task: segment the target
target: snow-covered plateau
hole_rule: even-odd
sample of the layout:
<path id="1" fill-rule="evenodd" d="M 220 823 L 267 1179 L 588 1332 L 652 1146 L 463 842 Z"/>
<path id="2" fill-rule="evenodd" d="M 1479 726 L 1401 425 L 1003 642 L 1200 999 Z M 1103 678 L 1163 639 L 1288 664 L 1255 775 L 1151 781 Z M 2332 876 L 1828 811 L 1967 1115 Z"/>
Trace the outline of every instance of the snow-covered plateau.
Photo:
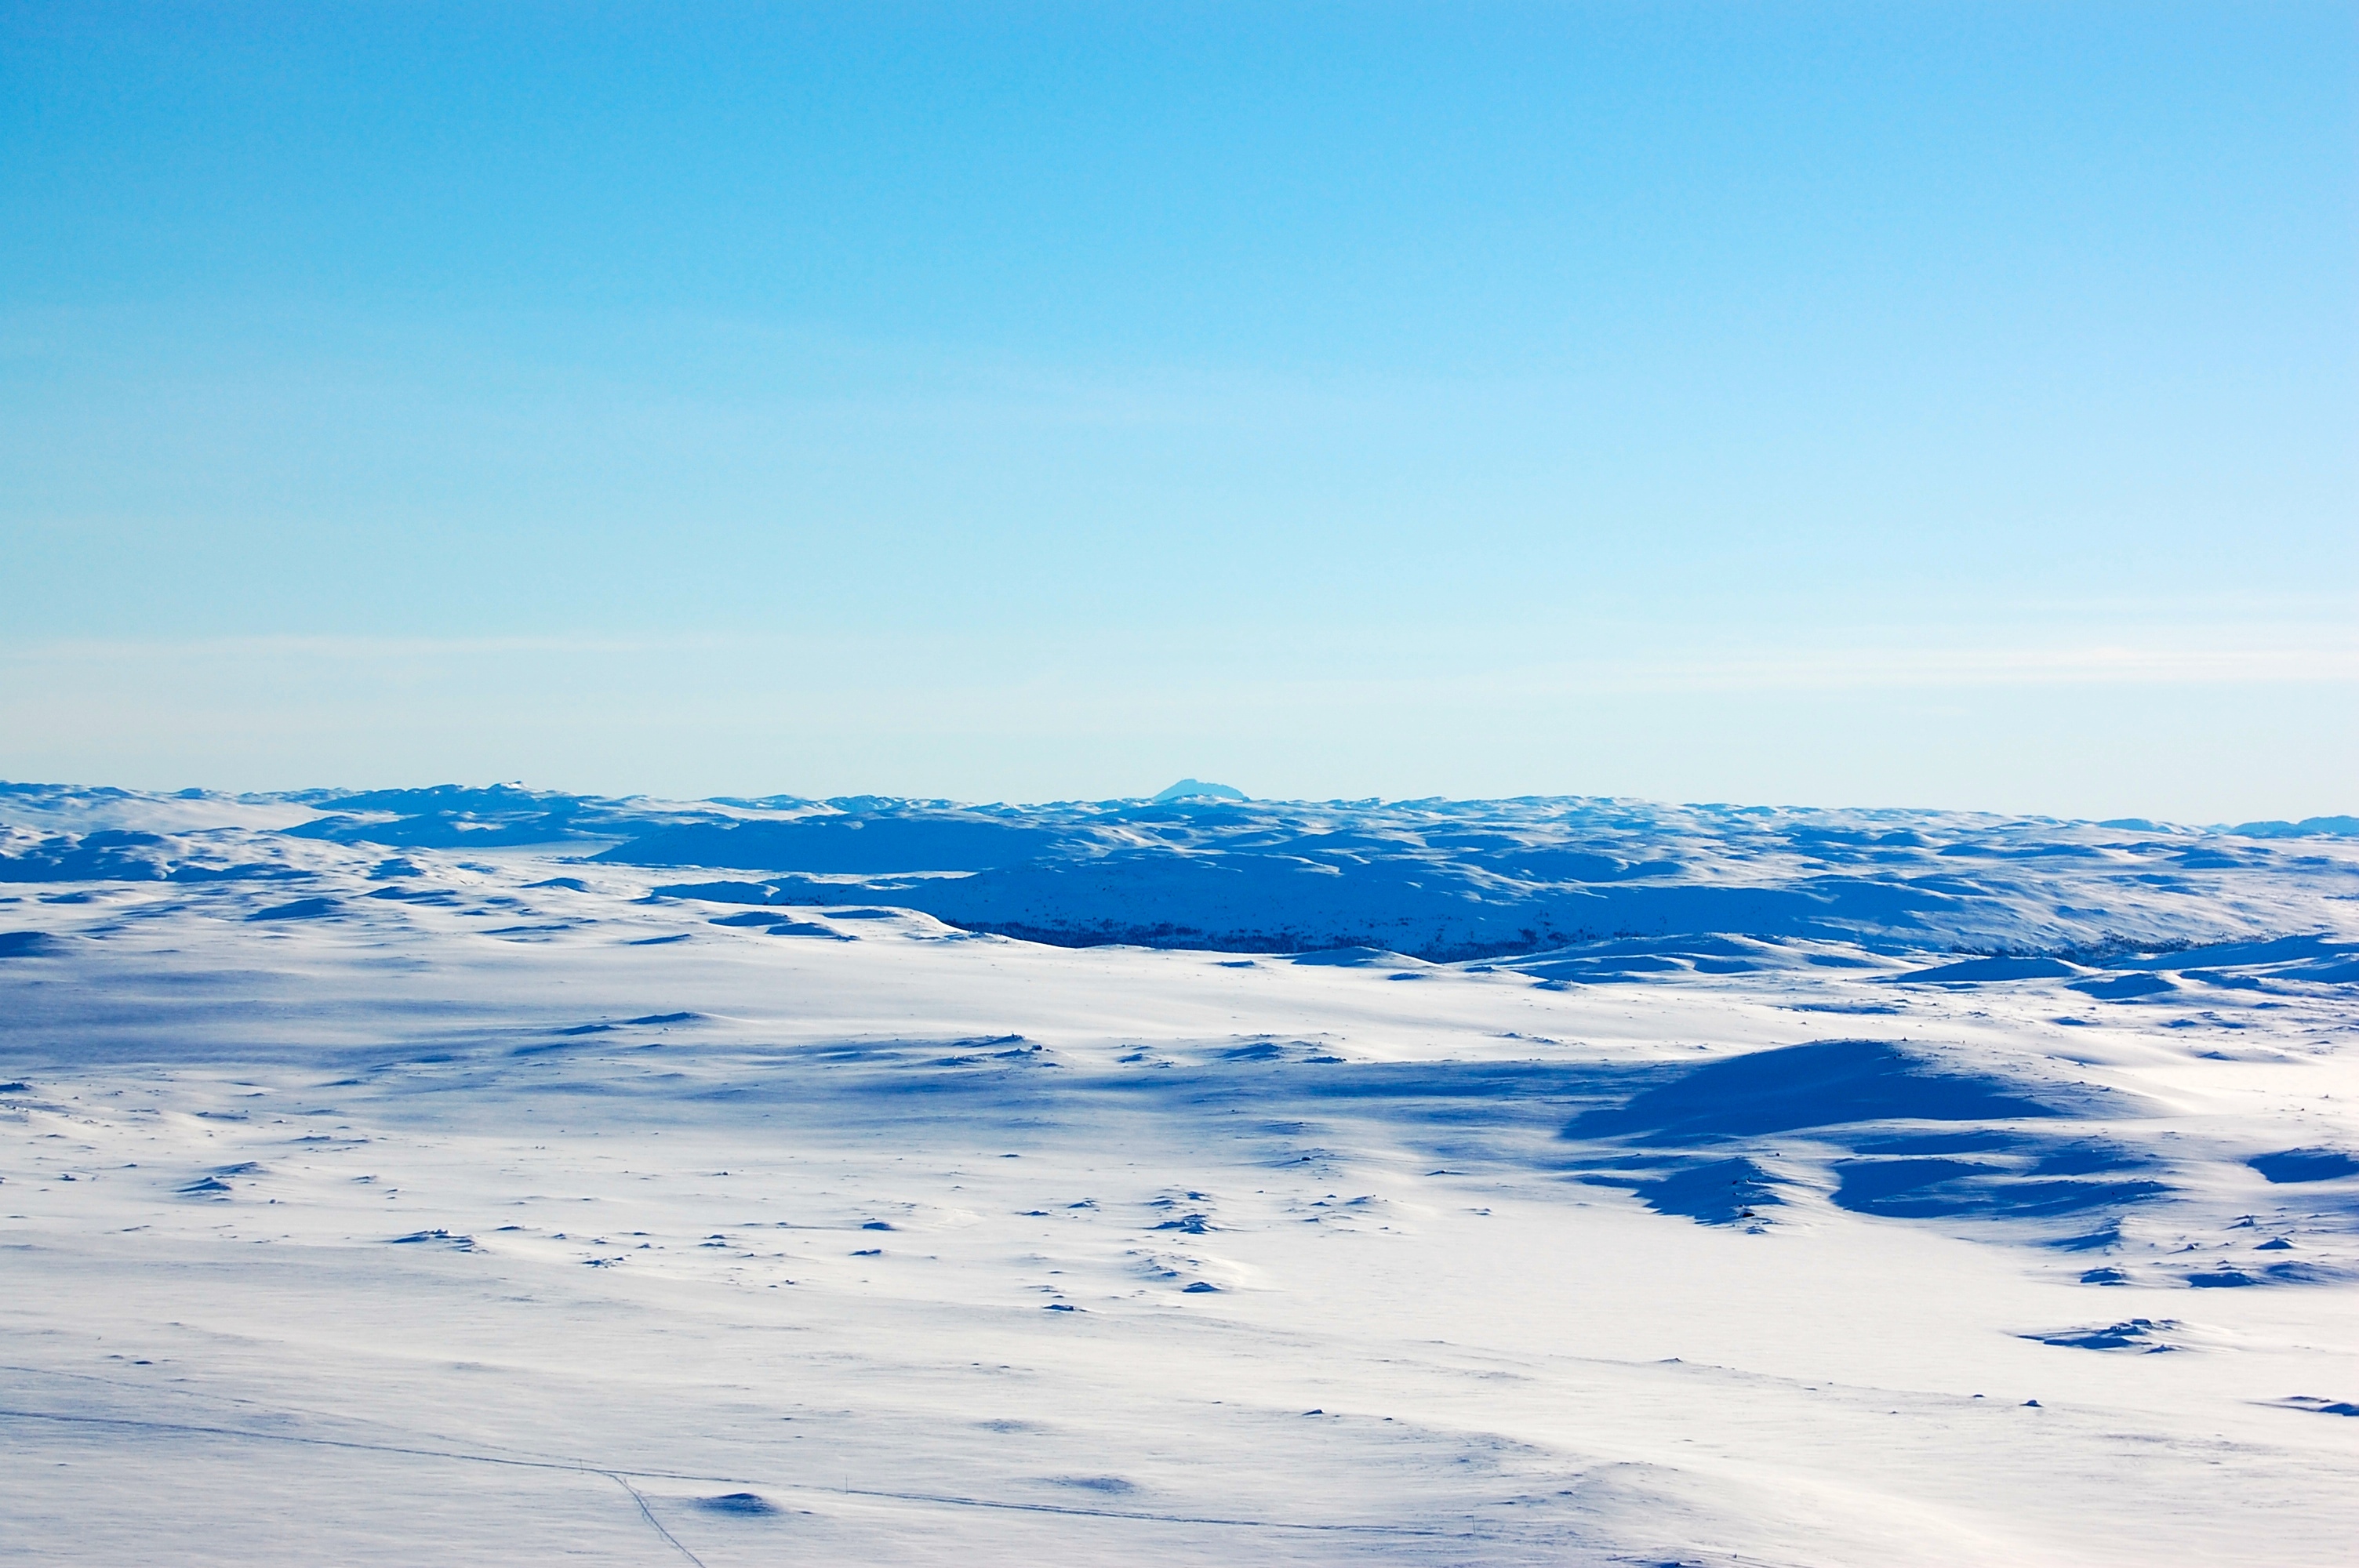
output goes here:
<path id="1" fill-rule="evenodd" d="M 453 788 L 235 797 L 4 785 L 0 820 L 0 1561 L 53 1563 L 949 1563 L 2347 1564 L 2359 1527 L 2359 821 L 2203 828 L 1905 811 L 1795 811 L 1582 800 L 1267 803 L 1216 795 L 1016 807 L 881 799 L 666 802 Z"/>

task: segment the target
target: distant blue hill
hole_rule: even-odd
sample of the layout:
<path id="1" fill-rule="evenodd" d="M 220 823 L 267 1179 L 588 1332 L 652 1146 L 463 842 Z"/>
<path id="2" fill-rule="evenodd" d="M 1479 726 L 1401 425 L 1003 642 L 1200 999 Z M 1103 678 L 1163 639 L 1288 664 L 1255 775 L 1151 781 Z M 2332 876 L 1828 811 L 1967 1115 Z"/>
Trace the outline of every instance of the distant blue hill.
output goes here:
<path id="1" fill-rule="evenodd" d="M 1185 778 L 1172 784 L 1152 797 L 1154 802 L 1159 804 L 1192 799 L 1222 799 L 1244 801 L 1249 798 L 1241 791 L 1228 785 Z"/>
<path id="2" fill-rule="evenodd" d="M 676 802 L 585 796 L 506 785 L 315 792 L 267 798 L 323 814 L 284 830 L 60 830 L 0 825 L 0 882 L 182 881 L 306 876 L 303 841 L 401 851 L 523 849 L 667 871 L 658 892 L 752 905 L 883 904 L 921 911 L 956 926 L 1069 946 L 1113 944 L 1292 954 L 1353 946 L 1439 961 L 1533 953 L 1597 942 L 1655 944 L 1557 964 L 1549 983 L 1582 984 L 1805 960 L 1711 946 L 1704 937 L 1852 943 L 1886 953 L 1952 954 L 1962 962 L 1894 978 L 1932 985 L 2060 983 L 2123 1004 L 2179 987 L 2169 978 L 2084 974 L 2127 952 L 2150 952 L 2157 974 L 2190 968 L 2173 949 L 2308 935 L 2305 946 L 2249 959 L 2216 947 L 2212 968 L 2264 965 L 2285 980 L 2343 984 L 2355 957 L 2344 944 L 2359 850 L 2328 831 L 2281 843 L 2281 835 L 1948 812 L 1676 806 L 1596 797 L 1320 802 L 1251 800 L 1231 787 L 1184 779 L 1155 798 L 1007 806 L 869 796 Z M 6 786 L 0 805 L 27 824 L 155 815 L 162 797 L 60 786 Z"/>
<path id="3" fill-rule="evenodd" d="M 875 802 L 777 820 L 707 821 L 668 827 L 599 851 L 598 861 L 760 873 L 755 880 L 683 879 L 669 886 L 699 896 L 767 905 L 869 902 L 919 909 L 955 925 L 1063 945 L 1125 944 L 1270 953 L 1360 946 L 1441 960 L 1527 952 L 1600 940 L 1711 934 L 1857 942 L 1895 951 L 1958 950 L 2000 959 L 1919 977 L 1936 983 L 2071 978 L 2071 966 L 2007 959 L 2006 955 L 2121 951 L 2144 945 L 2214 941 L 2255 932 L 2248 917 L 2224 912 L 2223 877 L 2288 891 L 2317 876 L 2266 845 L 2186 833 L 1957 813 L 1674 806 L 1581 796 L 1464 802 L 1270 802 L 1205 794 L 1186 780 L 1159 800 L 955 807 L 932 803 Z"/>
<path id="4" fill-rule="evenodd" d="M 895 812 L 810 816 L 784 821 L 703 822 L 660 829 L 595 858 L 640 865 L 717 866 L 742 869 L 875 875 L 931 871 L 977 871 L 1026 863 L 1081 844 L 1075 834 L 1050 825 L 1038 825 L 956 810 L 905 814 Z"/>
<path id="5" fill-rule="evenodd" d="M 2237 836 L 2252 838 L 2359 837 L 2359 816 L 2321 816 L 2298 821 L 2267 820 L 2240 824 L 2227 830 Z"/>

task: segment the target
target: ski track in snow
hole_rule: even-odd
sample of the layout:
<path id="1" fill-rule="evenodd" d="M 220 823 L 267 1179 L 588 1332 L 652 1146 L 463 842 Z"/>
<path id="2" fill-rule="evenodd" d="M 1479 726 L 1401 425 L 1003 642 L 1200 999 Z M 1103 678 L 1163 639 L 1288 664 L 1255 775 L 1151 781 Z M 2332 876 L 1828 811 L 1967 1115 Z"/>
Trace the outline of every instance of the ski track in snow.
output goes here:
<path id="1" fill-rule="evenodd" d="M 1231 1563 L 1848 1564 L 2346 1563 L 2359 1518 L 2358 844 L 1884 813 L 1785 818 L 1770 849 L 1724 826 L 1647 842 L 1647 815 L 1554 851 L 1583 875 L 1678 860 L 1677 885 L 1741 885 L 1775 897 L 1648 909 L 1767 914 L 1754 929 L 1647 927 L 1540 952 L 1433 962 L 1373 946 L 1312 954 L 1049 945 L 961 929 L 892 896 L 956 885 L 894 870 L 683 873 L 616 855 L 652 837 L 822 816 L 897 822 L 911 855 L 973 842 L 962 813 L 751 802 L 695 808 L 493 797 L 549 843 L 420 794 L 241 802 L 16 788 L 0 806 L 0 1561 L 48 1563 Z M 1403 811 L 1220 805 L 1262 835 L 1285 813 L 1392 845 L 1317 876 L 1355 892 L 1294 924 L 1362 935 L 1402 870 L 1520 911 L 1581 894 L 1447 859 Z M 1237 853 L 1222 839 L 1074 850 L 1070 813 L 1001 880 L 1080 940 L 1123 866 Z M 1894 925 L 1886 894 L 1848 903 L 1795 844 L 1831 831 L 1942 878 L 1958 931 Z M 1538 807 L 1502 802 L 1495 838 L 1535 843 Z M 1412 803 L 1487 845 L 1479 810 Z M 1429 922 L 1429 953 L 1485 945 Z"/>

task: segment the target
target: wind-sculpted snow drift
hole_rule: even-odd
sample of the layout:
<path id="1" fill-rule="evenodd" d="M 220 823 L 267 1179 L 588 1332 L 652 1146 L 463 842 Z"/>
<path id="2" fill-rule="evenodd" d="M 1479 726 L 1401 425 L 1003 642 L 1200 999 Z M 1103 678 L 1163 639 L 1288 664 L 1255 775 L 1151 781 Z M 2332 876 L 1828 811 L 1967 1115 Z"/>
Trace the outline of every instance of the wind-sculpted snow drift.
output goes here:
<path id="1" fill-rule="evenodd" d="M 1929 813 L 1758 811 L 1579 800 L 1281 804 L 1205 798 L 1011 807 L 886 800 L 612 801 L 495 787 L 228 798 L 5 785 L 0 806 L 0 1538 L 38 1562 L 1304 1562 L 1844 1563 L 2342 1562 L 2359 1487 L 2344 1420 L 2359 1402 L 2347 1326 L 2359 1290 L 2359 843 L 2331 822 L 2220 832 Z"/>

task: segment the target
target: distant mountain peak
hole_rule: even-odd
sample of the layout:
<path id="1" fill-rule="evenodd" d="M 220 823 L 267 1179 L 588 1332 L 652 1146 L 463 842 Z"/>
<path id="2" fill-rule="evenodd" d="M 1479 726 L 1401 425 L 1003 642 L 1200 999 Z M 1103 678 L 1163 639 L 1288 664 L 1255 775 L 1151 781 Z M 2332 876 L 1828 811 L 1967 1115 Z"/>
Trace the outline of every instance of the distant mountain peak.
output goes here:
<path id="1" fill-rule="evenodd" d="M 1185 800 L 1208 798 L 1242 801 L 1250 799 L 1244 792 L 1228 785 L 1189 778 L 1184 778 L 1152 796 L 1155 803 L 1167 803 Z"/>

